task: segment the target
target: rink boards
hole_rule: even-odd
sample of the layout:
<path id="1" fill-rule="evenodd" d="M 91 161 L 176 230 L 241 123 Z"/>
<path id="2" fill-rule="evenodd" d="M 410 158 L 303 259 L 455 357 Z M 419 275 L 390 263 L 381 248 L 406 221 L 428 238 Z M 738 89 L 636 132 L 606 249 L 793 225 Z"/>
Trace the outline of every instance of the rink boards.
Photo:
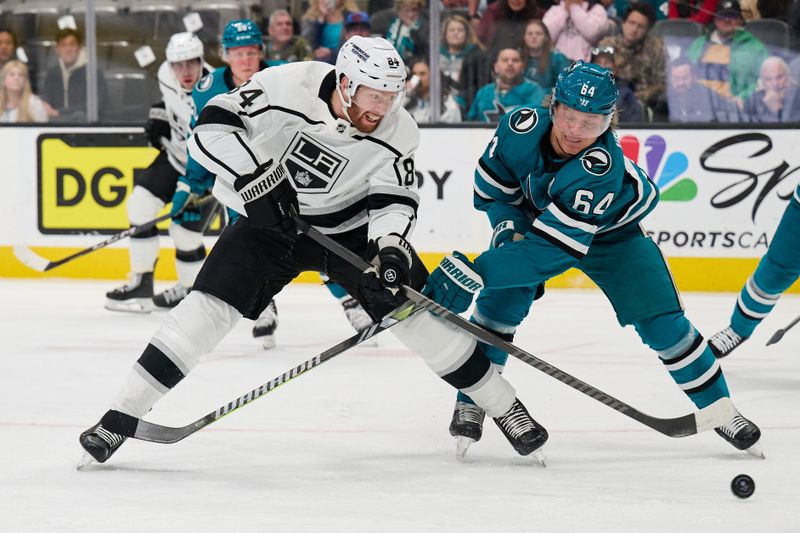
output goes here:
<path id="1" fill-rule="evenodd" d="M 625 154 L 645 169 L 661 191 L 661 203 L 645 222 L 645 228 L 663 248 L 680 289 L 707 291 L 737 291 L 767 248 L 784 208 L 798 181 L 800 143 L 793 129 L 637 129 L 618 132 Z M 156 156 L 137 128 L 58 128 L 20 127 L 0 129 L 0 144 L 3 148 L 5 194 L 0 199 L 0 277 L 43 277 L 16 261 L 10 249 L 15 244 L 26 244 L 48 259 L 59 259 L 127 228 L 125 201 L 135 178 Z M 485 248 L 491 234 L 485 215 L 472 209 L 472 175 L 475 163 L 493 135 L 493 128 L 423 128 L 416 158 L 416 175 L 421 201 L 413 243 L 430 268 L 445 254 L 455 249 L 476 254 Z M 108 279 L 124 278 L 129 267 L 125 241 L 43 274 L 47 276 Z M 157 273 L 158 278 L 175 279 L 172 241 L 165 236 Z M 592 284 L 579 272 L 571 270 L 549 284 L 555 287 L 586 287 Z M 317 282 L 318 275 L 303 275 L 299 281 Z M 209 236 L 207 246 L 213 246 L 214 236 Z"/>

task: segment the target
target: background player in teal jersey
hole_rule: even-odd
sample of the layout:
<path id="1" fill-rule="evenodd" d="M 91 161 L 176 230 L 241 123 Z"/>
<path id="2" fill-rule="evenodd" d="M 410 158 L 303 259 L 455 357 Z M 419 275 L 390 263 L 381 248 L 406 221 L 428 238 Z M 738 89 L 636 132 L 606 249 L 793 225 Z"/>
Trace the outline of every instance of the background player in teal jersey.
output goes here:
<path id="1" fill-rule="evenodd" d="M 181 210 L 191 198 L 205 195 L 214 184 L 215 176 L 189 156 L 185 175 L 180 177 L 172 201 L 173 224 L 169 227 L 176 244 L 176 263 L 179 277 L 178 284 L 153 298 L 156 306 L 173 308 L 186 296 L 202 266 L 206 253 L 202 240 L 202 232 L 196 228 L 205 226 L 203 218 L 211 214 L 192 209 Z M 230 91 L 244 84 L 257 72 L 268 67 L 263 58 L 263 36 L 255 23 L 250 19 L 231 20 L 225 27 L 222 38 L 223 56 L 228 65 L 216 69 L 199 81 L 192 91 L 195 111 L 191 126 L 193 127 L 201 111 L 213 97 Z M 327 283 L 330 291 L 339 300 L 348 319 L 355 329 L 360 331 L 371 325 L 372 321 L 362 307 L 337 284 Z M 253 326 L 253 335 L 266 349 L 276 345 L 275 334 L 278 324 L 276 303 L 272 300 Z M 229 216 L 232 222 L 239 215 L 229 209 Z"/>
<path id="2" fill-rule="evenodd" d="M 800 185 L 798 185 L 786 208 L 766 254 L 761 259 L 755 271 L 742 288 L 732 315 L 730 325 L 710 338 L 709 343 L 717 358 L 725 357 L 752 334 L 755 329 L 770 312 L 780 297 L 800 276 Z"/>
<path id="3" fill-rule="evenodd" d="M 688 320 L 659 247 L 641 230 L 639 223 L 657 204 L 659 191 L 643 171 L 623 155 L 612 126 L 617 92 L 612 73 L 597 65 L 578 61 L 559 76 L 548 107 L 522 107 L 504 117 L 479 162 L 475 173 L 475 208 L 485 211 L 494 230 L 491 247 L 472 261 L 458 251 L 447 257 L 429 278 L 424 291 L 439 303 L 458 313 L 467 310 L 477 287 L 481 289 L 471 320 L 510 341 L 535 299 L 543 293 L 543 282 L 574 266 L 589 276 L 603 291 L 612 304 L 621 325 L 633 325 L 643 342 L 654 350 L 676 383 L 699 409 L 730 395 L 722 369 L 702 336 Z M 481 438 L 486 397 L 481 384 L 480 357 L 502 370 L 508 354 L 478 342 L 472 352 L 453 357 L 443 378 L 458 385 L 459 392 L 449 432 L 459 439 L 459 454 Z M 755 446 L 761 435 L 757 426 L 739 414 L 716 432 L 736 447 L 761 455 Z M 519 453 L 529 453 L 546 442 L 547 432 L 522 408 L 511 434 L 521 436 L 516 443 L 503 429 Z M 453 266 L 468 276 L 452 276 Z"/>

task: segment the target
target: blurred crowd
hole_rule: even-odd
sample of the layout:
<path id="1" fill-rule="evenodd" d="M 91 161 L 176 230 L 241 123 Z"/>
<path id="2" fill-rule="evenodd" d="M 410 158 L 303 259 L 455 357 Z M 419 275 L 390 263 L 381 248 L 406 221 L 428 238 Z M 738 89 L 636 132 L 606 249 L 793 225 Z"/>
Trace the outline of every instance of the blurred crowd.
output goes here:
<path id="1" fill-rule="evenodd" d="M 185 29 L 187 15 L 198 15 L 202 25 L 196 31 L 206 45 L 206 59 L 213 67 L 223 64 L 218 48 L 221 29 L 228 20 L 245 16 L 258 21 L 263 29 L 265 61 L 271 66 L 308 59 L 334 63 L 340 45 L 352 35 L 380 35 L 392 42 L 405 60 L 409 75 L 404 105 L 419 123 L 429 123 L 436 114 L 442 123 L 495 122 L 516 105 L 540 103 L 550 92 L 560 71 L 579 58 L 609 67 L 616 75 L 619 91 L 618 114 L 621 123 L 665 122 L 696 123 L 780 123 L 800 121 L 800 53 L 800 0 L 555 0 L 434 0 L 439 11 L 438 37 L 432 42 L 428 15 L 430 9 L 425 0 L 310 0 L 305 4 L 286 0 L 173 1 L 157 3 L 146 0 L 96 0 L 97 98 L 101 122 L 141 122 L 158 94 L 155 72 L 170 34 Z M 87 54 L 81 2 L 49 2 L 45 0 L 0 0 L 0 122 L 86 121 Z M 141 47 L 149 47 L 157 60 L 148 65 L 138 57 Z M 440 91 L 438 113 L 432 113 L 430 94 L 435 85 Z M 438 50 L 436 69 L 431 68 L 431 49 Z M 430 72 L 439 70 L 439 84 L 432 84 Z"/>

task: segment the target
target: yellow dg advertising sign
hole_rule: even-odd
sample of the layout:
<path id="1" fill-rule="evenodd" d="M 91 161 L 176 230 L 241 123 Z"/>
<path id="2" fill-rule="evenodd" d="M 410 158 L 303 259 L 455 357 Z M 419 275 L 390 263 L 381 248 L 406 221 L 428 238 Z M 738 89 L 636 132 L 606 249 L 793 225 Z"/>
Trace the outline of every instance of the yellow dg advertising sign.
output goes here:
<path id="1" fill-rule="evenodd" d="M 129 227 L 126 200 L 142 174 L 158 155 L 158 151 L 147 145 L 142 134 L 122 133 L 73 132 L 61 134 L 43 134 L 38 137 L 37 147 L 38 163 L 38 226 L 42 234 L 76 234 L 83 233 L 114 234 Z M 211 230 L 218 230 L 220 221 L 216 220 L 211 226 Z M 158 226 L 163 230 L 169 225 L 168 221 Z"/>

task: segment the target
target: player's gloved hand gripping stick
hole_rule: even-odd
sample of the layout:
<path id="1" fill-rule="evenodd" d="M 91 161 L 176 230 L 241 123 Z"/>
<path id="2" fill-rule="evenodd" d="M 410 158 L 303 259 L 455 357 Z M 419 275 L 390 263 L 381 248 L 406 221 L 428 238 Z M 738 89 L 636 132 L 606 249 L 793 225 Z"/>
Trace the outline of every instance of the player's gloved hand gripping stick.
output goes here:
<path id="1" fill-rule="evenodd" d="M 18 260 L 30 268 L 41 272 L 45 272 L 114 243 L 118 241 L 142 231 L 148 230 L 157 224 L 174 216 L 170 212 L 143 224 L 131 227 L 128 229 L 115 234 L 103 241 L 58 260 L 51 261 L 38 255 L 28 247 L 23 245 L 15 245 L 13 249 L 14 253 Z M 199 207 L 215 200 L 212 195 L 207 195 L 185 205 L 184 209 L 191 207 Z"/>

